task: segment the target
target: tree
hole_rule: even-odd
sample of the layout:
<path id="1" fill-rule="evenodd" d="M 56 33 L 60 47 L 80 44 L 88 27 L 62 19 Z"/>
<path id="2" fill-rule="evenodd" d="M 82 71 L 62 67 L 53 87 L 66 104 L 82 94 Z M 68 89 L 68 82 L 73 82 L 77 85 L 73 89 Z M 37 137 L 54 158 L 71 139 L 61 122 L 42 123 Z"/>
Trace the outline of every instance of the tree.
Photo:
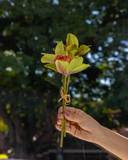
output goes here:
<path id="1" fill-rule="evenodd" d="M 126 74 L 128 69 L 128 54 L 126 49 L 127 45 L 127 35 L 128 13 L 127 9 L 128 5 L 126 0 L 123 3 L 118 0 L 99 1 L 79 0 L 74 1 L 68 0 L 55 1 L 29 0 L 26 1 L 22 0 L 20 2 L 15 0 L 11 1 L 6 0 L 4 1 L 0 0 L 0 5 L 0 82 L 0 95 L 1 99 L 0 106 L 0 114 L 8 126 L 10 142 L 15 151 L 15 156 L 24 157 L 33 153 L 36 155 L 44 149 L 40 144 L 45 143 L 42 134 L 47 135 L 47 130 L 52 130 L 49 136 L 54 133 L 53 125 L 51 115 L 46 116 L 45 108 L 49 108 L 50 113 L 53 113 L 59 96 L 59 88 L 55 87 L 44 80 L 44 78 L 57 84 L 61 85 L 59 74 L 53 76 L 54 73 L 50 70 L 45 69 L 40 61 L 41 56 L 41 52 L 46 52 L 51 53 L 56 44 L 56 40 L 65 40 L 67 34 L 72 33 L 77 36 L 81 44 L 91 45 L 91 52 L 85 56 L 85 63 L 89 63 L 91 67 L 79 74 L 72 76 L 71 80 L 72 86 L 68 89 L 72 96 L 72 105 L 73 105 L 84 110 L 95 117 L 99 117 L 98 121 L 105 125 L 110 124 L 108 126 L 112 128 L 114 123 L 107 109 L 113 109 L 117 111 L 119 108 L 126 111 L 127 107 L 117 105 L 116 103 L 112 106 L 108 100 L 104 103 L 102 107 L 97 107 L 107 96 L 114 100 L 116 99 L 115 94 L 117 91 L 115 86 L 120 84 L 124 87 L 121 80 L 124 76 L 127 80 Z M 121 92 L 127 100 L 127 90 Z M 116 76 L 122 77 L 118 82 Z M 123 115 L 121 111 L 120 117 L 119 122 Z M 36 141 L 33 141 L 33 137 L 37 137 Z M 38 150 L 35 149 L 37 145 L 38 143 Z M 27 155 L 22 155 L 23 151 Z M 43 118 L 45 122 L 42 124 Z M 104 83 L 108 81 L 110 83 Z M 112 98 L 112 92 L 114 96 Z M 122 95 L 120 99 L 122 100 Z"/>

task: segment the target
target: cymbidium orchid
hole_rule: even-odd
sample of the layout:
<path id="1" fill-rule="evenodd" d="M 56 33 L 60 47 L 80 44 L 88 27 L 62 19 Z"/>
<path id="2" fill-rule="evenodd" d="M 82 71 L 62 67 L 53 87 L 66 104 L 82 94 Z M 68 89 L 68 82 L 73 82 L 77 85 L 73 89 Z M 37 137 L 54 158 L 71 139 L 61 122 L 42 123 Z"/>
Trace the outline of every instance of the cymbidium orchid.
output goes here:
<path id="1" fill-rule="evenodd" d="M 85 69 L 91 65 L 88 65 L 81 62 L 83 62 L 83 58 L 82 57 L 74 58 L 76 59 L 71 59 L 70 55 L 62 55 L 52 56 L 50 55 L 47 60 L 47 64 L 48 62 L 52 62 L 50 63 L 45 65 L 45 67 L 52 69 L 59 72 L 60 73 L 66 76 L 79 72 Z M 46 59 L 47 55 L 43 57 L 42 57 L 41 61 L 44 63 L 46 63 Z M 51 60 L 50 58 L 51 56 Z"/>
<path id="2" fill-rule="evenodd" d="M 58 43 L 55 49 L 55 54 L 49 54 L 43 53 L 44 55 L 41 60 L 42 63 L 49 63 L 44 66 L 51 69 L 52 69 L 59 72 L 60 73 L 66 76 L 79 72 L 85 69 L 91 65 L 84 64 L 83 62 L 83 58 L 78 56 L 82 55 L 88 52 L 91 49 L 88 46 L 84 45 L 80 46 L 80 48 L 78 48 L 79 44 L 77 38 L 73 35 L 68 33 L 66 41 L 66 45 L 64 45 L 62 41 Z"/>
<path id="3" fill-rule="evenodd" d="M 63 99 L 63 117 L 62 124 L 61 139 L 61 143 L 60 145 L 62 148 L 63 144 L 63 135 L 65 138 L 66 134 L 66 121 L 64 116 L 64 112 L 66 108 L 67 102 L 69 102 L 70 97 L 68 94 L 67 96 L 68 90 L 68 88 L 70 79 L 70 75 L 73 74 L 77 73 L 85 69 L 91 65 L 85 64 L 83 63 L 83 59 L 81 56 L 91 50 L 90 49 L 87 45 L 81 45 L 79 48 L 79 44 L 78 40 L 75 35 L 74 35 L 70 33 L 67 36 L 66 41 L 66 45 L 64 45 L 62 41 L 57 41 L 57 45 L 55 49 L 53 49 L 55 53 L 56 54 L 51 54 L 43 53 L 42 52 L 43 56 L 41 59 L 41 63 L 46 63 L 45 67 L 49 68 L 62 74 L 63 76 L 63 86 L 61 90 L 61 97 L 59 101 L 62 99 Z M 68 98 L 69 96 L 69 99 L 66 98 Z"/>

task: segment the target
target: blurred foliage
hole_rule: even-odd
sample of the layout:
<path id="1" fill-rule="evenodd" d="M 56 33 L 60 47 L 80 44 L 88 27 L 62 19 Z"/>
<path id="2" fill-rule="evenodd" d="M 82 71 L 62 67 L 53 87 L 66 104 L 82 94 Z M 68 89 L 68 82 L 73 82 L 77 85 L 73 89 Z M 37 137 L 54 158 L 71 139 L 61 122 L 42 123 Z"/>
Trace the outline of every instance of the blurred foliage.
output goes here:
<path id="1" fill-rule="evenodd" d="M 8 127 L 4 122 L 2 118 L 0 116 L 0 131 L 4 132 L 7 131 Z"/>
<path id="2" fill-rule="evenodd" d="M 40 61 L 42 52 L 53 53 L 52 48 L 54 48 L 56 44 L 56 40 L 65 40 L 67 33 L 72 33 L 78 37 L 80 44 L 91 45 L 91 50 L 88 54 L 84 56 L 85 62 L 91 65 L 88 69 L 71 77 L 69 92 L 72 96 L 72 106 L 82 109 L 95 118 L 102 124 L 111 128 L 116 128 L 122 125 L 128 125 L 126 118 L 128 111 L 128 75 L 127 77 L 128 69 L 128 34 L 127 30 L 128 22 L 128 5 L 127 0 L 122 1 L 116 0 L 99 0 L 95 1 L 91 0 L 78 0 L 74 1 L 70 0 L 48 0 L 19 0 L 0 0 L 0 99 L 0 114 L 5 122 L 8 126 L 10 145 L 15 151 L 15 158 L 19 157 L 26 158 L 26 155 L 35 155 L 50 146 L 46 145 L 50 140 L 51 135 L 55 133 L 54 126 L 56 114 L 58 106 L 57 101 L 59 98 L 59 87 L 61 84 L 61 78 L 59 74 L 55 74 L 49 69 L 44 68 L 42 63 Z M 52 85 L 48 82 L 46 80 L 58 85 L 56 86 Z M 21 156 L 21 153 L 27 154 Z"/>

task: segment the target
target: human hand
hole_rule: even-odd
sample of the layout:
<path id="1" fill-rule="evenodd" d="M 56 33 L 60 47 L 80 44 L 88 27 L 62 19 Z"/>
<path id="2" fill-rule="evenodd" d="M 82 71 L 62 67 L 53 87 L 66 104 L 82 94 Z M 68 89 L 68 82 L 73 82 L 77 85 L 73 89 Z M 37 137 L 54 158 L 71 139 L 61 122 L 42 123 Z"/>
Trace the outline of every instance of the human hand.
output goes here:
<path id="1" fill-rule="evenodd" d="M 78 138 L 86 141 L 93 142 L 95 143 L 97 135 L 99 137 L 100 135 L 101 125 L 95 120 L 90 116 L 81 110 L 80 109 L 76 109 L 72 107 L 66 107 L 66 112 L 65 110 L 64 115 L 66 119 L 66 132 L 67 132 L 74 136 Z M 61 127 L 63 116 L 63 107 L 61 107 L 58 112 L 58 117 L 57 124 L 55 126 L 57 129 L 61 131 Z"/>

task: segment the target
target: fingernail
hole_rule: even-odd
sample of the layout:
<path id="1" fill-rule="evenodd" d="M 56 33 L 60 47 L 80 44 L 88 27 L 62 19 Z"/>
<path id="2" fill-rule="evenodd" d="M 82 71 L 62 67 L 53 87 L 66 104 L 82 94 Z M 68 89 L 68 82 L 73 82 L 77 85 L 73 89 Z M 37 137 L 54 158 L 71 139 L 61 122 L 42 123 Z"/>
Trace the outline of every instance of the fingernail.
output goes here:
<path id="1" fill-rule="evenodd" d="M 61 114 L 58 114 L 58 118 L 60 115 Z"/>
<path id="2" fill-rule="evenodd" d="M 65 115 L 68 116 L 69 116 L 69 113 L 66 111 L 64 111 Z"/>

